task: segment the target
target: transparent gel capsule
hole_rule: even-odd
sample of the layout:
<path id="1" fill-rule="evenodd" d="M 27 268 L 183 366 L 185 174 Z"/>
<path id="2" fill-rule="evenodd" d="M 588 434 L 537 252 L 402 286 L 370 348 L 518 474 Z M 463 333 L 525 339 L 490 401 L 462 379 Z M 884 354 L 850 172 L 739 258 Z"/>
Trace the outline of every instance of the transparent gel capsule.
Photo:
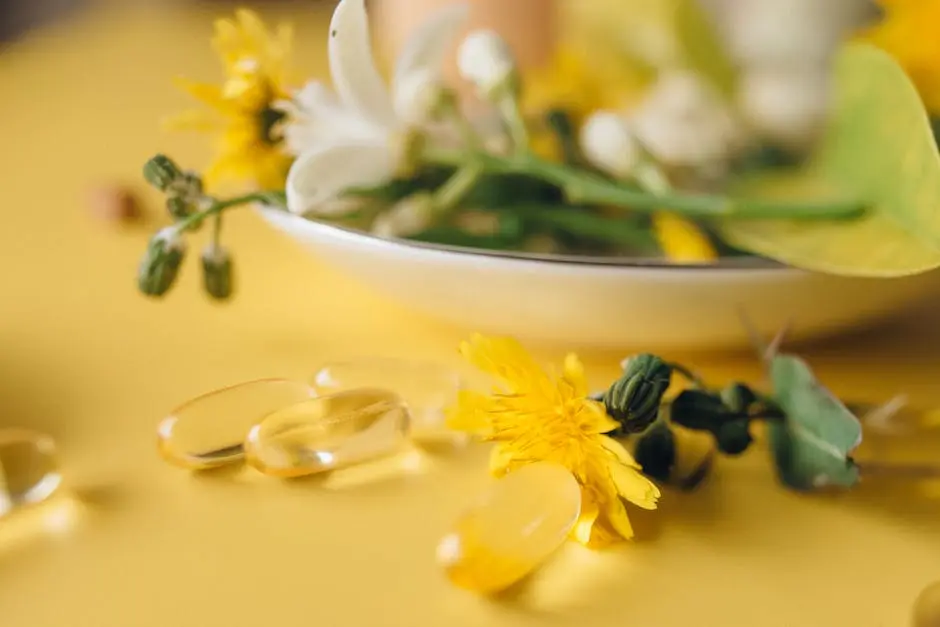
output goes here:
<path id="1" fill-rule="evenodd" d="M 62 477 L 59 471 L 55 442 L 50 436 L 24 429 L 0 429 L 0 516 L 7 513 L 16 506 L 36 504 L 44 501 L 54 494 L 61 484 Z"/>
<path id="2" fill-rule="evenodd" d="M 930 585 L 921 592 L 915 602 L 913 616 L 913 627 L 940 627 L 940 580 Z"/>
<path id="3" fill-rule="evenodd" d="M 302 402 L 273 412 L 251 429 L 245 442 L 246 457 L 249 464 L 267 475 L 289 478 L 311 475 L 346 467 L 397 452 L 407 442 L 409 416 L 402 400 L 395 394 L 386 390 L 367 388 L 347 391 Z"/>
<path id="4" fill-rule="evenodd" d="M 546 463 L 537 463 L 522 467 L 498 480 L 473 507 L 463 514 L 438 545 L 437 556 L 449 579 L 459 587 L 482 593 L 494 593 L 505 589 L 527 576 L 548 559 L 564 542 L 578 520 L 581 504 L 580 488 L 573 475 L 562 466 Z"/>
<path id="5" fill-rule="evenodd" d="M 269 379 L 244 383 L 214 391 L 191 400 L 177 408 L 161 422 L 158 428 L 158 442 L 160 453 L 169 462 L 186 469 L 199 470 L 214 468 L 240 461 L 244 456 L 243 443 L 250 429 L 264 417 L 274 411 L 316 397 L 316 392 L 305 382 L 277 379 Z"/>
<path id="6" fill-rule="evenodd" d="M 457 372 L 435 362 L 372 358 L 330 363 L 323 366 L 314 376 L 313 385 L 323 395 L 361 388 L 375 388 L 392 390 L 404 400 L 411 417 L 411 438 L 419 444 L 458 443 L 466 440 L 466 435 L 447 429 L 445 422 L 445 409 L 455 403 L 457 394 L 461 387 L 461 377 Z"/>

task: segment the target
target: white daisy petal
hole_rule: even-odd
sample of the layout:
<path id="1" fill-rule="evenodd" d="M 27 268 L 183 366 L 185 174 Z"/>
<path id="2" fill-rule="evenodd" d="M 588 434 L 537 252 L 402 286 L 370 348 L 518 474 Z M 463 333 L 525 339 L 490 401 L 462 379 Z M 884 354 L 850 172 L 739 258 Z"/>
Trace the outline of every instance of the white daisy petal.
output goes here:
<path id="1" fill-rule="evenodd" d="M 335 213 L 332 209 L 346 207 L 346 203 L 332 203 L 341 192 L 352 187 L 375 185 L 387 180 L 393 176 L 395 169 L 395 160 L 389 147 L 384 143 L 350 142 L 342 144 L 331 144 L 302 154 L 291 167 L 286 184 L 287 205 L 290 211 L 296 214 L 318 214 Z"/>
<path id="2" fill-rule="evenodd" d="M 390 127 L 395 124 L 395 116 L 390 96 L 374 63 L 365 0 L 341 0 L 334 12 L 329 32 L 329 60 L 333 83 L 342 101 L 376 124 Z"/>
<path id="3" fill-rule="evenodd" d="M 377 127 L 354 111 L 344 106 L 332 91 L 320 82 L 311 82 L 306 85 L 295 95 L 293 100 L 275 103 L 275 107 L 288 115 L 288 122 L 282 126 L 286 145 L 291 154 L 298 155 L 330 143 L 342 143 L 348 141 L 381 141 L 385 136 L 385 130 Z"/>
<path id="4" fill-rule="evenodd" d="M 411 74 L 431 72 L 436 77 L 440 77 L 445 59 L 457 35 L 466 22 L 470 8 L 465 4 L 461 3 L 444 7 L 430 16 L 409 38 L 396 63 L 393 85 L 396 92 Z"/>

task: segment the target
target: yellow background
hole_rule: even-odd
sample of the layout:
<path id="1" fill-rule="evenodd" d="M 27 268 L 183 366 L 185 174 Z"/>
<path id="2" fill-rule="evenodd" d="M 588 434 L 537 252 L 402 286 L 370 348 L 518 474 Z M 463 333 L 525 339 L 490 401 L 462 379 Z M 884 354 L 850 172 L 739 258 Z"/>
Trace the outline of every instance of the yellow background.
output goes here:
<path id="1" fill-rule="evenodd" d="M 165 465 L 156 455 L 154 427 L 176 403 L 220 385 L 269 376 L 307 377 L 323 359 L 371 354 L 457 359 L 453 349 L 464 332 L 418 318 L 336 275 L 247 211 L 228 220 L 225 238 L 237 253 L 241 294 L 228 306 L 211 305 L 200 293 L 194 258 L 186 266 L 182 282 L 164 302 L 147 301 L 135 291 L 135 270 L 153 222 L 143 227 L 117 228 L 91 219 L 85 198 L 91 185 L 116 180 L 139 184 L 139 166 L 156 151 L 166 151 L 193 167 L 207 156 L 201 139 L 161 134 L 158 119 L 190 103 L 169 86 L 172 75 L 212 80 L 218 71 L 208 46 L 213 6 L 127 4 L 92 11 L 27 36 L 0 55 L 0 426 L 30 426 L 56 437 L 72 495 L 50 529 L 40 530 L 37 516 L 0 520 L 0 623 L 5 627 L 197 627 L 259 625 L 458 627 L 463 625 L 809 627 L 905 625 L 915 595 L 940 574 L 940 504 L 909 483 L 870 481 L 850 495 L 806 498 L 777 488 L 762 452 L 722 463 L 706 488 L 691 496 L 666 492 L 660 512 L 635 516 L 639 541 L 603 554 L 569 546 L 531 584 L 509 599 L 485 600 L 449 587 L 434 562 L 434 544 L 471 494 L 486 485 L 485 450 L 424 459 L 420 472 L 374 484 L 333 489 L 310 482 L 286 483 L 244 473 L 195 477 Z M 806 353 L 825 381 L 842 395 L 877 401 L 905 391 L 919 404 L 940 403 L 940 331 L 929 308 L 888 329 L 808 348 Z M 300 70 L 322 74 L 327 10 L 307 4 L 291 12 L 302 39 L 296 57 Z M 758 379 L 760 371 L 748 355 L 686 357 L 710 377 Z M 585 355 L 595 384 L 613 378 L 621 355 Z M 155 196 L 148 194 L 153 220 L 161 220 Z"/>

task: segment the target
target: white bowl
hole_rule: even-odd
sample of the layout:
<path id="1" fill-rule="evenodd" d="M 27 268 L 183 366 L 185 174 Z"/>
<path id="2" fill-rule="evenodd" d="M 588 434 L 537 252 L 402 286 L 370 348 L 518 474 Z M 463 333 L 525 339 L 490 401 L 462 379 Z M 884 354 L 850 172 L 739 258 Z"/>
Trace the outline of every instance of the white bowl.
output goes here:
<path id="1" fill-rule="evenodd" d="M 368 234 L 301 218 L 275 209 L 262 209 L 261 214 L 271 225 L 300 242 L 326 262 L 410 308 L 466 329 L 493 335 L 510 335 L 522 341 L 581 349 L 630 349 L 634 350 L 739 348 L 749 344 L 749 337 L 740 319 L 743 311 L 758 332 L 769 337 L 789 324 L 789 338 L 803 341 L 871 325 L 905 309 L 929 295 L 940 293 L 940 272 L 899 279 L 856 279 L 806 272 L 755 258 L 730 258 L 713 265 L 672 265 L 653 260 L 543 256 L 492 252 L 377 238 Z"/>

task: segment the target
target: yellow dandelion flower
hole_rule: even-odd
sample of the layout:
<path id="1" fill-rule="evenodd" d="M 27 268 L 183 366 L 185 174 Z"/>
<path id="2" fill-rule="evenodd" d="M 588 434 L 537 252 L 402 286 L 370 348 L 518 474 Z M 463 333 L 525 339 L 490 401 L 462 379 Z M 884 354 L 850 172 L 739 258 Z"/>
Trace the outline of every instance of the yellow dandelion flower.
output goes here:
<path id="1" fill-rule="evenodd" d="M 652 219 L 654 233 L 665 255 L 671 260 L 679 262 L 703 262 L 716 260 L 718 256 L 717 252 L 708 237 L 693 223 L 677 215 L 666 212 L 656 212 Z"/>
<path id="2" fill-rule="evenodd" d="M 292 159 L 283 148 L 277 126 L 284 115 L 272 105 L 288 97 L 286 86 L 287 59 L 292 39 L 291 29 L 284 24 L 272 35 L 255 13 L 247 10 L 237 10 L 235 20 L 224 19 L 216 21 L 213 47 L 223 63 L 226 77 L 222 85 L 199 83 L 182 79 L 178 81 L 180 87 L 212 110 L 190 110 L 169 120 L 168 127 L 178 130 L 191 130 L 211 133 L 217 136 L 216 155 L 204 174 L 205 185 L 211 189 L 224 182 L 246 182 L 265 189 L 282 189 Z"/>
<path id="3" fill-rule="evenodd" d="M 582 512 L 572 535 L 580 542 L 593 546 L 602 546 L 633 537 L 633 531 L 623 501 L 628 501 L 644 509 L 655 509 L 660 493 L 657 487 L 643 475 L 634 459 L 616 440 L 603 435 L 619 426 L 606 413 L 602 404 L 589 399 L 583 366 L 575 354 L 566 357 L 561 377 L 554 377 L 545 372 L 515 340 L 475 336 L 468 342 L 462 343 L 460 349 L 464 357 L 479 369 L 495 377 L 500 383 L 490 395 L 469 391 L 462 392 L 448 416 L 448 423 L 452 428 L 477 435 L 496 444 L 491 457 L 490 470 L 497 478 L 527 464 L 546 461 L 562 465 L 572 472 L 582 490 Z"/>
<path id="4" fill-rule="evenodd" d="M 940 114 L 940 40 L 935 33 L 940 21 L 940 0 L 878 0 L 885 13 L 884 19 L 862 34 L 862 38 L 888 52 L 900 63 L 917 86 L 928 110 Z"/>

